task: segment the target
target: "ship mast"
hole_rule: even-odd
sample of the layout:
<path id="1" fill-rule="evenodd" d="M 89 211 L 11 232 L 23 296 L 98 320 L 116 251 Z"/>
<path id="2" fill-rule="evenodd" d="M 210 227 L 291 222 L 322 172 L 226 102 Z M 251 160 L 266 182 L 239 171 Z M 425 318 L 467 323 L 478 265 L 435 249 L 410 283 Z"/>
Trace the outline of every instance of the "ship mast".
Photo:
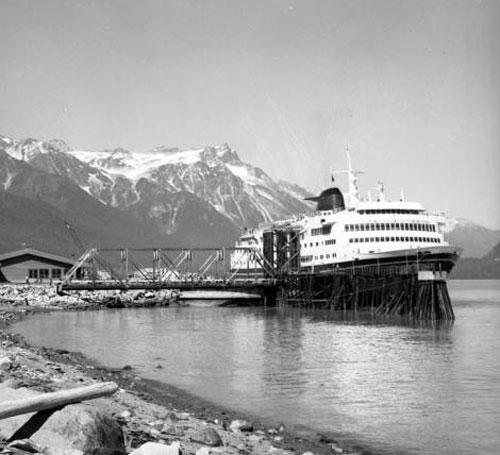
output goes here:
<path id="1" fill-rule="evenodd" d="M 352 166 L 349 149 L 347 145 L 345 149 L 347 160 L 348 168 L 347 170 L 331 171 L 332 174 L 337 173 L 347 173 L 348 177 L 348 207 L 352 208 L 356 206 L 360 200 L 359 191 L 357 180 L 357 174 L 363 174 L 364 172 L 360 170 L 353 170 Z"/>

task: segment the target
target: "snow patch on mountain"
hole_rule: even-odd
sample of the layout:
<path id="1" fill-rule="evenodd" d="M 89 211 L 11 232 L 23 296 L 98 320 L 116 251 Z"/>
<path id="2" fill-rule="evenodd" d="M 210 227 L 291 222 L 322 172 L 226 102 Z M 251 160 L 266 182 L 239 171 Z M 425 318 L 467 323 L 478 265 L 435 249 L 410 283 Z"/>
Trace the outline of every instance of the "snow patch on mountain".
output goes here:
<path id="1" fill-rule="evenodd" d="M 243 165 L 226 164 L 226 166 L 232 174 L 244 181 L 247 185 L 255 186 L 264 183 L 258 178 L 252 174 L 250 169 Z"/>
<path id="2" fill-rule="evenodd" d="M 106 170 L 109 174 L 122 175 L 131 180 L 136 181 L 143 177 L 148 178 L 152 172 L 162 166 L 173 164 L 183 164 L 190 165 L 200 161 L 203 149 L 195 150 L 181 151 L 177 149 L 170 150 L 160 149 L 155 149 L 149 152 L 137 153 L 130 152 L 122 149 L 100 152 L 77 151 L 69 152 L 74 156 L 81 161 L 102 170 Z"/>

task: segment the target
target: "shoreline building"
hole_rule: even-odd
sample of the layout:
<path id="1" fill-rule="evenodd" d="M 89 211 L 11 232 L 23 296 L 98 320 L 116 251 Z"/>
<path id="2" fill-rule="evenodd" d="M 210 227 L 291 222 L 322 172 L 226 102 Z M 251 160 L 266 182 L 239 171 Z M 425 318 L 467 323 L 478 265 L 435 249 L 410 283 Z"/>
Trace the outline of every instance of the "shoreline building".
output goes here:
<path id="1" fill-rule="evenodd" d="M 76 262 L 75 260 L 29 248 L 19 250 L 2 254 L 0 254 L 0 282 L 21 283 L 50 283 L 56 281 L 60 281 Z"/>

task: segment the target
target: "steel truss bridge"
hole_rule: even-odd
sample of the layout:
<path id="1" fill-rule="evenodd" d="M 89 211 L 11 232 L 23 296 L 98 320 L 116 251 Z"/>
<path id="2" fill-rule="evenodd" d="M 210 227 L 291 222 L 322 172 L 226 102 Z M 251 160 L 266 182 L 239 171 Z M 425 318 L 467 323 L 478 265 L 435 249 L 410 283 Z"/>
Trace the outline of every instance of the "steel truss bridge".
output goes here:
<path id="1" fill-rule="evenodd" d="M 155 290 L 168 289 L 189 290 L 223 290 L 229 292 L 243 292 L 252 290 L 258 293 L 267 288 L 275 287 L 282 269 L 276 269 L 258 250 L 251 248 L 234 247 L 232 248 L 90 248 L 81 256 L 65 276 L 58 287 L 59 291 L 96 290 Z M 250 262 L 259 265 L 254 269 L 248 268 Z M 231 255 L 233 259 L 231 268 Z"/>

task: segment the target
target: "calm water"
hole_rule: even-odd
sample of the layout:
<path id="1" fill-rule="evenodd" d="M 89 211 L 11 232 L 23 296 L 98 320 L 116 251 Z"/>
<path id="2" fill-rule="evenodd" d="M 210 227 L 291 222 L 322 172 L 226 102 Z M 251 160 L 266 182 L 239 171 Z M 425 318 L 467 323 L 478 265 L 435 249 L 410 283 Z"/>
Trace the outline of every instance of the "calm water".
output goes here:
<path id="1" fill-rule="evenodd" d="M 449 287 L 457 319 L 454 324 L 420 325 L 371 319 L 346 320 L 326 312 L 310 311 L 283 311 L 255 308 L 165 308 L 37 315 L 16 325 L 15 329 L 35 344 L 81 351 L 105 365 L 119 367 L 129 364 L 138 369 L 143 376 L 176 385 L 219 404 L 301 428 L 305 426 L 315 431 L 328 432 L 359 440 L 383 452 L 417 454 L 497 454 L 500 447 L 500 280 L 484 281 L 451 281 Z"/>

